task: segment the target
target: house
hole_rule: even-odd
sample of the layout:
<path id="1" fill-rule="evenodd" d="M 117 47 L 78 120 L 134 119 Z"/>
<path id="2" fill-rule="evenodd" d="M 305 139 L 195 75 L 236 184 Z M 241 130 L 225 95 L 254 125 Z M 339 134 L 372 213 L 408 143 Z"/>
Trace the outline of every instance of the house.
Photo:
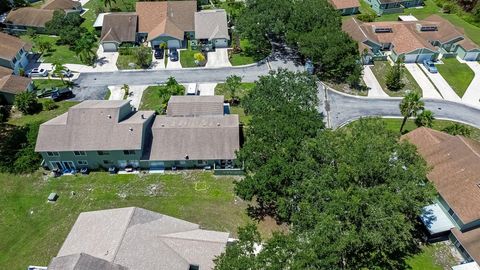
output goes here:
<path id="1" fill-rule="evenodd" d="M 224 48 L 228 47 L 230 37 L 228 32 L 227 17 L 225 10 L 221 9 L 214 9 L 212 10 L 206 10 L 195 13 L 195 39 L 199 40 L 201 44 L 206 44 L 214 48 Z"/>
<path id="2" fill-rule="evenodd" d="M 195 29 L 194 24 L 194 15 L 197 9 L 197 1 L 164 1 L 162 2 L 136 2 L 136 13 L 138 16 L 138 30 L 139 40 L 148 41 L 152 47 L 157 47 L 163 43 L 167 44 L 168 48 L 182 48 L 186 46 L 186 39 L 187 35 L 193 38 Z"/>
<path id="3" fill-rule="evenodd" d="M 367 2 L 366 3 L 370 5 L 370 6 L 378 15 L 396 13 L 402 13 L 404 9 L 404 8 L 408 8 L 422 6 L 423 4 L 423 0 L 363 0 Z"/>
<path id="4" fill-rule="evenodd" d="M 129 207 L 88 212 L 84 212 L 79 215 L 58 253 L 48 266 L 49 270 L 99 269 L 118 270 L 165 270 L 214 269 L 214 264 L 213 260 L 225 250 L 229 237 L 229 233 L 201 229 L 199 225 L 141 208 Z"/>
<path id="5" fill-rule="evenodd" d="M 27 31 L 27 29 L 32 29 L 40 33 L 45 33 L 45 24 L 53 19 L 54 10 L 42 9 L 29 7 L 25 7 L 10 11 L 7 16 L 4 23 L 6 25 L 7 31 L 14 33 L 23 33 Z"/>
<path id="6" fill-rule="evenodd" d="M 349 19 L 343 22 L 342 29 L 358 42 L 360 52 L 367 63 L 373 60 L 385 60 L 389 56 L 394 62 L 401 58 L 406 63 L 422 62 L 424 60 L 436 60 L 443 57 L 454 57 L 458 56 L 465 60 L 474 60 L 479 59 L 479 47 L 476 45 L 463 34 L 463 30 L 457 28 L 446 20 L 437 15 L 433 15 L 423 20 L 417 21 L 371 22 L 364 23 L 354 18 Z"/>
<path id="7" fill-rule="evenodd" d="M 134 13 L 113 13 L 111 14 L 107 14 L 103 16 L 103 24 L 101 33 L 100 42 L 105 52 L 115 52 L 121 44 L 128 43 L 134 44 L 138 40 L 136 39 L 138 16 Z"/>
<path id="8" fill-rule="evenodd" d="M 419 128 L 402 136 L 402 140 L 406 140 L 415 145 L 419 153 L 432 169 L 427 176 L 437 190 L 438 194 L 435 204 L 426 207 L 421 217 L 429 232 L 436 235 L 443 233 L 448 236 L 467 262 L 473 262 L 480 263 L 480 184 L 479 180 L 480 170 L 480 142 L 460 136 L 454 136 L 427 128 Z"/>
<path id="9" fill-rule="evenodd" d="M 329 1 L 335 9 L 339 11 L 341 15 L 351 15 L 359 13 L 359 9 L 360 5 L 359 0 L 329 0 Z"/>
<path id="10" fill-rule="evenodd" d="M 128 166 L 138 167 L 145 143 L 145 135 L 153 120 L 154 111 L 134 111 L 129 102 L 125 100 L 115 101 L 97 101 L 89 100 L 72 107 L 65 113 L 40 125 L 35 151 L 40 153 L 43 157 L 45 166 L 52 169 L 68 170 L 85 167 L 90 169 L 107 168 L 114 166 L 120 168 Z"/>
<path id="11" fill-rule="evenodd" d="M 20 93 L 26 91 L 33 91 L 33 84 L 31 78 L 24 77 L 15 75 L 7 75 L 0 78 L 0 105 L 4 103 L 9 105 L 14 103 L 15 96 Z"/>
<path id="12" fill-rule="evenodd" d="M 0 66 L 11 70 L 13 73 L 18 75 L 21 69 L 25 69 L 29 62 L 28 57 L 28 53 L 31 49 L 32 45 L 18 38 L 4 33 L 0 33 Z"/>
<path id="13" fill-rule="evenodd" d="M 231 169 L 235 168 L 236 153 L 240 148 L 240 132 L 238 115 L 228 115 L 223 102 L 223 96 L 173 96 L 168 104 L 167 116 L 155 116 L 153 111 L 134 111 L 131 107 L 129 101 L 85 101 L 70 108 L 68 112 L 41 125 L 39 131 L 35 151 L 40 153 L 44 160 L 44 166 L 50 169 L 70 170 L 84 168 L 94 169 L 115 167 L 123 170 L 126 166 L 148 170 L 162 170 L 166 168 L 196 168 Z"/>
<path id="14" fill-rule="evenodd" d="M 81 13 L 83 10 L 82 6 L 80 1 L 66 0 L 50 0 L 43 5 L 42 4 L 41 9 L 46 10 L 62 10 L 66 12 L 64 13 Z"/>

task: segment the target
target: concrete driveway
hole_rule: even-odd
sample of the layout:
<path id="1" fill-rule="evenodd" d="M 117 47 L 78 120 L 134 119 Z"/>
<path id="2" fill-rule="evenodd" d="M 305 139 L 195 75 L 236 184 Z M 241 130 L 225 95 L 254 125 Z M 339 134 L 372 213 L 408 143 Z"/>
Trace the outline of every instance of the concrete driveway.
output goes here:
<path id="1" fill-rule="evenodd" d="M 443 99 L 443 98 L 433 85 L 425 74 L 419 66 L 415 63 L 405 63 L 406 68 L 411 74 L 422 90 L 423 96 L 425 98 L 432 98 Z"/>
<path id="2" fill-rule="evenodd" d="M 156 70 L 161 70 L 166 68 L 165 63 L 165 58 L 160 59 L 156 59 L 154 55 L 154 51 L 152 51 L 152 60 L 151 69 Z M 164 57 L 167 57 L 165 54 Z"/>
<path id="3" fill-rule="evenodd" d="M 174 61 L 171 61 L 169 56 L 166 53 L 166 57 L 168 57 L 168 60 L 166 68 L 169 69 L 182 69 L 181 63 L 180 61 L 181 53 L 180 55 L 180 50 L 178 50 L 178 61 L 172 62 Z"/>
<path id="4" fill-rule="evenodd" d="M 364 66 L 363 75 L 363 79 L 367 87 L 369 88 L 368 93 L 368 97 L 390 97 L 383 90 L 377 79 L 372 71 L 370 66 Z"/>
<path id="5" fill-rule="evenodd" d="M 206 64 L 206 67 L 230 67 L 232 66 L 229 60 L 228 53 L 228 49 L 226 48 L 217 48 L 216 50 L 212 52 L 208 52 L 207 55 L 208 60 Z"/>
<path id="6" fill-rule="evenodd" d="M 214 96 L 215 94 L 215 88 L 217 84 L 218 83 L 199 83 L 198 86 L 199 95 L 202 96 Z"/>
<path id="7" fill-rule="evenodd" d="M 462 101 L 465 103 L 476 106 L 480 106 L 480 64 L 479 62 L 475 62 L 467 61 L 469 62 L 464 62 L 474 71 L 475 75 L 475 76 L 466 91 L 463 97 L 462 96 Z"/>
<path id="8" fill-rule="evenodd" d="M 117 71 L 118 69 L 116 65 L 116 64 L 119 54 L 118 52 L 105 52 L 104 53 L 102 45 L 101 47 L 100 45 L 97 51 L 97 59 L 95 63 L 95 71 L 102 72 Z"/>
<path id="9" fill-rule="evenodd" d="M 434 74 L 429 72 L 423 65 L 419 65 L 420 67 L 428 77 L 433 83 L 437 89 L 438 89 L 445 100 L 453 101 L 457 102 L 461 102 L 461 99 L 442 76 L 439 72 Z"/>

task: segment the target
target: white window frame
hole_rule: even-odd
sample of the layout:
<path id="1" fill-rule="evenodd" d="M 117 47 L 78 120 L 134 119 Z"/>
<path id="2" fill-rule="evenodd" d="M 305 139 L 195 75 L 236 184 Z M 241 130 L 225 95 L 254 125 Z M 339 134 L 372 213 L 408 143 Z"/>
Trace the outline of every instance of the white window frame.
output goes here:
<path id="1" fill-rule="evenodd" d="M 88 161 L 86 160 L 78 160 L 77 163 L 79 166 L 88 166 Z"/>
<path id="2" fill-rule="evenodd" d="M 60 155 L 59 152 L 53 151 L 47 151 L 46 154 L 48 157 L 58 157 Z"/>
<path id="3" fill-rule="evenodd" d="M 87 156 L 86 151 L 73 151 L 75 157 L 76 156 Z"/>

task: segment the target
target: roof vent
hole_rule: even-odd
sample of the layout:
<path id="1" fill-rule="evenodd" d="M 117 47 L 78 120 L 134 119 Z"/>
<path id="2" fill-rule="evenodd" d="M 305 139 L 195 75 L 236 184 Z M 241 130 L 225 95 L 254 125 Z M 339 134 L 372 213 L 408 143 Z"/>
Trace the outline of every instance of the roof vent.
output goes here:
<path id="1" fill-rule="evenodd" d="M 133 131 L 133 128 L 131 127 L 129 127 L 129 131 Z"/>
<path id="2" fill-rule="evenodd" d="M 217 123 L 217 126 L 220 126 L 220 123 Z"/>
<path id="3" fill-rule="evenodd" d="M 438 26 L 434 24 L 417 24 L 417 30 L 423 32 L 429 32 L 438 31 Z"/>
<path id="4" fill-rule="evenodd" d="M 374 32 L 377 33 L 392 33 L 393 31 L 394 30 L 390 27 L 381 27 L 373 26 Z"/>
<path id="5" fill-rule="evenodd" d="M 162 127 L 166 126 L 162 123 L 161 126 Z"/>
<path id="6" fill-rule="evenodd" d="M 189 160 L 189 156 L 187 155 L 185 155 L 185 159 L 188 160 Z"/>
<path id="7" fill-rule="evenodd" d="M 111 115 L 107 115 L 108 119 L 111 119 L 113 117 Z"/>
<path id="8" fill-rule="evenodd" d="M 145 119 L 145 118 L 144 114 L 141 114 L 141 118 L 144 119 Z"/>

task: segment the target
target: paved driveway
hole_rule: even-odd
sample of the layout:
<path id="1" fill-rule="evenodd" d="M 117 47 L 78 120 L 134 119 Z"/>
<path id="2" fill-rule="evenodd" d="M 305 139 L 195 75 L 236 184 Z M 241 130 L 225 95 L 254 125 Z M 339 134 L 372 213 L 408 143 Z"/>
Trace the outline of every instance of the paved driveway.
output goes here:
<path id="1" fill-rule="evenodd" d="M 116 64 L 119 54 L 118 52 L 105 52 L 104 53 L 102 45 L 101 47 L 100 45 L 97 51 L 97 60 L 95 63 L 95 70 L 100 72 L 117 71 L 118 69 L 116 65 Z"/>
<path id="2" fill-rule="evenodd" d="M 174 62 L 170 60 L 170 56 L 169 58 L 167 53 L 166 56 L 167 58 L 168 56 L 168 60 L 166 68 L 169 69 L 182 69 L 181 63 L 180 61 L 181 53 L 180 55 L 180 50 L 178 50 L 178 61 L 176 61 Z"/>
<path id="3" fill-rule="evenodd" d="M 232 66 L 229 60 L 228 53 L 228 48 L 224 48 L 220 49 L 218 47 L 215 51 L 207 53 L 207 58 L 208 60 L 206 64 L 206 67 L 228 67 Z"/>
<path id="4" fill-rule="evenodd" d="M 466 91 L 462 99 L 463 102 L 476 106 L 480 106 L 480 63 L 478 62 L 470 62 L 470 61 L 465 63 L 474 71 L 475 75 L 475 76 Z"/>
<path id="5" fill-rule="evenodd" d="M 383 90 L 377 79 L 372 71 L 370 66 L 364 66 L 363 75 L 363 79 L 366 85 L 369 89 L 368 93 L 368 97 L 390 97 Z"/>
<path id="6" fill-rule="evenodd" d="M 462 100 L 461 99 L 442 76 L 439 72 L 434 74 L 429 72 L 423 65 L 419 65 L 420 67 L 430 79 L 438 90 L 439 90 L 444 99 L 447 100 L 452 101 L 459 102 Z"/>
<path id="7" fill-rule="evenodd" d="M 411 74 L 422 90 L 423 96 L 425 98 L 432 98 L 443 99 L 443 98 L 433 85 L 425 74 L 421 69 L 416 63 L 406 63 L 405 66 L 406 68 Z"/>
<path id="8" fill-rule="evenodd" d="M 165 63 L 165 58 L 160 59 L 156 59 L 154 56 L 154 51 L 152 51 L 152 60 L 151 69 L 156 70 L 162 70 L 166 68 Z M 163 56 L 166 57 L 166 55 Z"/>

